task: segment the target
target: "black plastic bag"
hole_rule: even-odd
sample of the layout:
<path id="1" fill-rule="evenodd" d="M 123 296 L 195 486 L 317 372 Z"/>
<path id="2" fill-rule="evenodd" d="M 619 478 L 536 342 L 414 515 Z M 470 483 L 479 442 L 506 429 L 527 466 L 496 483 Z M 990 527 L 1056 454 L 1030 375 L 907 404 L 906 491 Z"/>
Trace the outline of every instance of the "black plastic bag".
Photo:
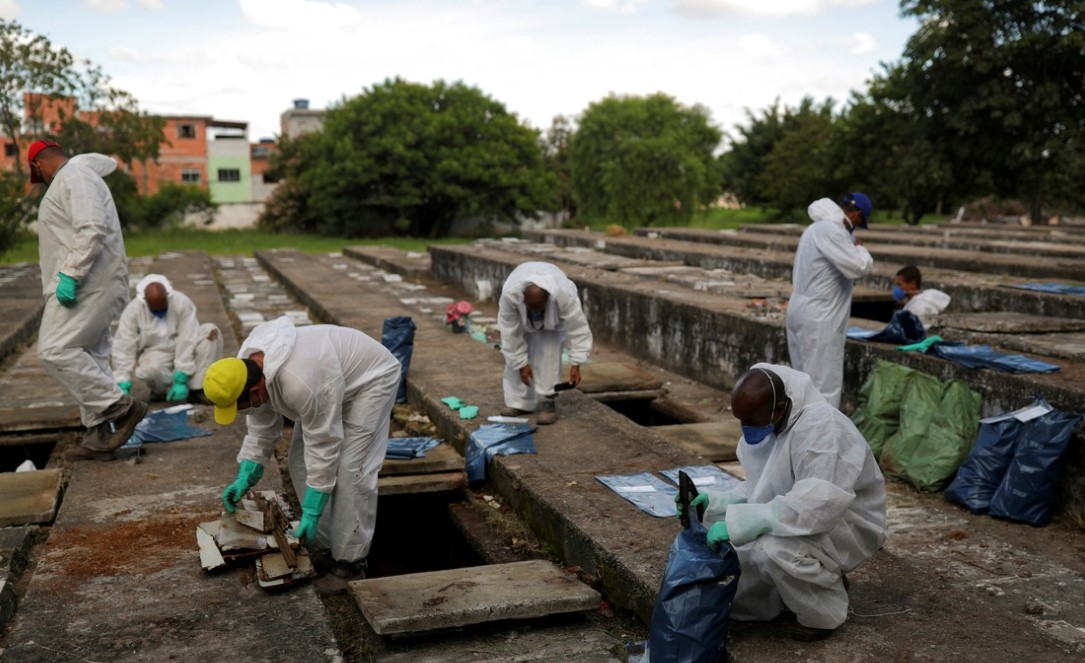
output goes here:
<path id="1" fill-rule="evenodd" d="M 413 344 L 416 327 L 411 318 L 404 316 L 386 318 L 383 324 L 381 343 L 394 355 L 401 365 L 401 376 L 396 399 L 396 403 L 406 403 L 406 379 L 413 351 Z"/>
<path id="2" fill-rule="evenodd" d="M 891 319 L 881 331 L 875 333 L 858 328 L 850 328 L 847 332 L 848 338 L 871 342 L 890 343 L 896 345 L 908 345 L 924 340 L 927 334 L 919 318 L 909 311 L 902 310 L 894 313 Z"/>
<path id="3" fill-rule="evenodd" d="M 681 530 L 671 547 L 664 576 L 651 622 L 649 655 L 651 663 L 718 663 L 726 660 L 726 638 L 731 607 L 737 588 L 740 571 L 737 554 L 729 543 L 723 543 L 718 550 L 712 550 L 707 544 L 707 530 L 695 519 L 691 519 L 691 528 Z"/>
<path id="4" fill-rule="evenodd" d="M 1027 523 L 1036 527 L 1047 525 L 1050 521 L 1063 459 L 1068 448 L 1071 435 L 1082 419 L 1082 415 L 1054 410 L 1025 423 L 1017 443 L 1015 453 L 1006 474 L 992 500 L 989 513 L 993 516 Z"/>
<path id="5" fill-rule="evenodd" d="M 982 422 L 976 443 L 967 458 L 958 470 L 956 476 L 944 492 L 945 499 L 965 507 L 975 514 L 984 514 L 988 512 L 993 495 L 1002 481 L 1013 458 L 1017 439 L 1025 425 L 1012 416 L 989 422 Z"/>

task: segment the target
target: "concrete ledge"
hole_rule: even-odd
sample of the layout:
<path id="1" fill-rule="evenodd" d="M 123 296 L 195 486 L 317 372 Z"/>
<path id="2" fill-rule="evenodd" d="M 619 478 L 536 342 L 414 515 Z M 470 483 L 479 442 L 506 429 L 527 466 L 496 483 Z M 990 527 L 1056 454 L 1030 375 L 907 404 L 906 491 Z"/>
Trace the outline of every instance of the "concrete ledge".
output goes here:
<path id="1" fill-rule="evenodd" d="M 0 299 L 3 303 L 4 314 L 0 320 L 0 360 L 11 354 L 22 343 L 36 334 L 39 327 L 44 307 L 41 285 L 40 271 L 37 265 L 28 265 L 19 267 L 3 268 L 0 272 L 12 280 L 0 286 Z"/>
<path id="2" fill-rule="evenodd" d="M 408 276 L 427 274 L 430 270 L 430 258 L 428 253 L 422 253 L 417 257 L 410 257 L 409 253 L 392 247 L 359 245 L 347 247 L 343 249 L 343 254 L 376 267 L 387 272 Z"/>

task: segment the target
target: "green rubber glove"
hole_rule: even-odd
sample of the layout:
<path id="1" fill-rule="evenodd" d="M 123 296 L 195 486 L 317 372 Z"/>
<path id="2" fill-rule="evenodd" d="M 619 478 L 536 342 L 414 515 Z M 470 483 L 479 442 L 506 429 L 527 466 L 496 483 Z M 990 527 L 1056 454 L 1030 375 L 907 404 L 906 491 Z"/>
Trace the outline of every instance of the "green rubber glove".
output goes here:
<path id="1" fill-rule="evenodd" d="M 183 401 L 187 400 L 189 393 L 188 382 L 189 376 L 183 372 L 177 370 L 173 377 L 173 384 L 166 396 L 166 401 Z"/>
<path id="2" fill-rule="evenodd" d="M 922 341 L 907 345 L 897 346 L 896 350 L 907 352 L 912 351 L 927 352 L 932 345 L 943 341 L 942 337 L 935 335 L 928 337 Z"/>
<path id="3" fill-rule="evenodd" d="M 250 460 L 242 460 L 240 465 L 237 477 L 224 491 L 223 496 L 224 507 L 228 513 L 235 513 L 237 504 L 245 493 L 263 477 L 264 467 L 260 464 Z"/>
<path id="4" fill-rule="evenodd" d="M 331 493 L 320 492 L 308 486 L 302 504 L 302 515 L 299 525 L 294 531 L 294 536 L 300 541 L 304 543 L 313 541 L 317 534 L 319 519 L 326 505 L 331 497 Z"/>
<path id="5" fill-rule="evenodd" d="M 441 402 L 445 403 L 451 410 L 457 410 L 463 407 L 466 404 L 459 398 L 454 396 L 450 396 L 441 399 Z"/>
<path id="6" fill-rule="evenodd" d="M 75 305 L 77 301 L 76 293 L 78 282 L 77 280 L 63 273 L 58 273 L 59 280 L 56 289 L 56 296 L 59 303 L 67 308 Z"/>
<path id="7" fill-rule="evenodd" d="M 127 380 L 118 382 L 118 386 L 123 393 L 130 395 L 133 384 L 132 380 Z"/>
<path id="8" fill-rule="evenodd" d="M 709 501 L 707 493 L 699 493 L 694 499 L 690 501 L 691 510 L 695 511 L 700 506 L 708 507 Z M 681 518 L 683 514 L 683 509 L 682 505 L 679 501 L 678 496 L 675 497 L 676 509 L 676 513 L 677 517 Z"/>
<path id="9" fill-rule="evenodd" d="M 479 406 L 471 406 L 465 405 L 458 409 L 460 419 L 467 420 L 477 417 L 479 410 Z"/>
<path id="10" fill-rule="evenodd" d="M 708 545 L 714 549 L 718 549 L 721 543 L 729 540 L 729 534 L 725 522 L 719 521 L 712 525 L 708 531 L 707 538 Z"/>

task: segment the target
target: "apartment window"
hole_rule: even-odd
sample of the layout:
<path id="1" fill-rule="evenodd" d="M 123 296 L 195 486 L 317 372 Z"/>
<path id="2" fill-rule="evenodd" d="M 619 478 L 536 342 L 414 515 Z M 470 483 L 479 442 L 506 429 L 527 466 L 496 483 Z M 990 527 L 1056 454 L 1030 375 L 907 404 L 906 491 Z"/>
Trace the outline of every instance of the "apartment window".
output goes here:
<path id="1" fill-rule="evenodd" d="M 218 169 L 218 182 L 240 182 L 241 178 L 240 169 Z"/>
<path id="2" fill-rule="evenodd" d="M 178 138 L 185 139 L 196 139 L 196 126 L 192 124 L 179 124 L 177 127 Z"/>
<path id="3" fill-rule="evenodd" d="M 15 145 L 11 143 L 7 143 L 4 147 L 4 153 L 5 157 L 10 158 L 17 157 L 18 151 Z"/>
<path id="4" fill-rule="evenodd" d="M 262 182 L 265 184 L 271 184 L 276 183 L 280 180 L 269 172 L 262 173 Z"/>
<path id="5" fill-rule="evenodd" d="M 201 174 L 199 169 L 183 169 L 181 175 L 181 179 L 183 183 L 194 184 L 199 184 L 201 180 Z"/>

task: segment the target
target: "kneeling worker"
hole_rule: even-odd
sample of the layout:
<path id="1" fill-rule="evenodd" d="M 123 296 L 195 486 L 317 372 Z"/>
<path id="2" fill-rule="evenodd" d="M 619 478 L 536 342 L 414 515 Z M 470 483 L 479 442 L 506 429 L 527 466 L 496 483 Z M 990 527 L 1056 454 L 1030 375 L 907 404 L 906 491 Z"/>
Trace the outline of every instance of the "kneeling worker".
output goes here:
<path id="1" fill-rule="evenodd" d="M 946 293 L 936 289 L 922 289 L 922 279 L 920 270 L 915 266 L 909 265 L 902 268 L 896 273 L 895 284 L 892 291 L 894 299 L 900 302 L 904 302 L 904 310 L 911 312 L 919 318 L 925 329 L 929 331 L 937 320 L 937 316 L 949 306 L 952 298 Z"/>
<path id="2" fill-rule="evenodd" d="M 554 387 L 560 380 L 563 345 L 567 345 L 571 364 L 569 382 L 575 387 L 581 380 L 579 366 L 587 361 L 592 349 L 593 339 L 574 284 L 557 266 L 541 262 L 526 262 L 516 267 L 503 284 L 499 307 L 498 324 L 501 334 L 502 351 L 506 361 L 503 385 L 506 409 L 501 412 L 506 416 L 518 416 L 539 410 L 538 425 L 553 424 L 557 418 L 554 400 Z"/>
<path id="3" fill-rule="evenodd" d="M 186 401 L 191 391 L 202 391 L 204 375 L 208 367 L 221 356 L 223 343 L 219 329 L 212 323 L 199 324 L 196 314 L 196 307 L 186 295 L 174 289 L 167 277 L 150 273 L 136 285 L 137 296 L 127 306 L 121 316 L 114 342 L 112 362 L 114 374 L 122 391 L 130 395 L 134 377 L 147 384 L 154 396 L 171 401 Z"/>
<path id="4" fill-rule="evenodd" d="M 847 417 L 826 401 L 806 374 L 781 366 L 760 363 L 740 378 L 732 393 L 732 412 L 741 421 L 743 433 L 737 453 L 747 479 L 730 491 L 704 491 L 690 505 L 706 505 L 704 516 L 710 546 L 729 540 L 738 554 L 742 571 L 730 618 L 751 621 L 769 621 L 788 609 L 796 615 L 799 624 L 791 635 L 798 641 L 822 640 L 844 623 L 849 606 L 845 574 L 873 555 L 886 541 L 886 497 L 884 479 L 864 438 Z"/>
<path id="5" fill-rule="evenodd" d="M 305 542 L 329 548 L 334 561 L 325 591 L 345 590 L 347 580 L 363 577 L 376 521 L 378 475 L 387 448 L 390 420 L 402 369 L 398 360 L 381 344 L 358 330 L 325 324 L 298 328 L 285 316 L 255 327 L 235 358 L 222 359 L 209 367 L 204 382 L 205 396 L 215 404 L 215 420 L 224 426 L 234 421 L 238 410 L 249 410 L 246 434 L 238 458 L 240 468 L 236 480 L 224 490 L 223 501 L 227 512 L 234 512 L 242 495 L 259 481 L 281 435 L 284 416 L 295 422 L 289 453 L 289 472 L 303 509 L 295 536 Z"/>

